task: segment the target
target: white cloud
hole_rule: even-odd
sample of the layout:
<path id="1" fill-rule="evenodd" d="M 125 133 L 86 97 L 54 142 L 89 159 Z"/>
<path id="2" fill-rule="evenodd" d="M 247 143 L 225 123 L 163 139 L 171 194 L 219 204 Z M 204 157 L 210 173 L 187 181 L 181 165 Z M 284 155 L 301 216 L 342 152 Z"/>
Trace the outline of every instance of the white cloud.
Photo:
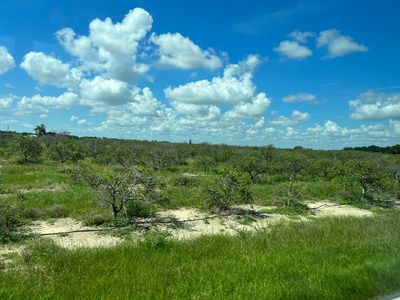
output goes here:
<path id="1" fill-rule="evenodd" d="M 162 105 L 161 102 L 156 99 L 153 95 L 152 91 L 147 87 L 143 89 L 142 94 L 137 94 L 133 96 L 133 100 L 128 105 L 129 108 L 132 113 L 132 114 L 136 115 L 147 116 L 155 116 L 160 109 L 162 109 Z"/>
<path id="2" fill-rule="evenodd" d="M 305 46 L 301 45 L 299 42 L 295 41 L 283 40 L 279 45 L 279 46 L 274 48 L 274 51 L 280 54 L 280 56 L 292 59 L 303 59 L 312 55 L 312 51 L 310 49 Z"/>
<path id="3" fill-rule="evenodd" d="M 99 71 L 103 68 L 100 57 L 98 49 L 96 49 L 90 38 L 86 36 L 76 36 L 75 32 L 70 28 L 65 28 L 56 32 L 56 36 L 60 43 L 68 53 L 74 56 L 79 58 L 82 64 L 81 68 L 84 70 L 94 70 Z"/>
<path id="4" fill-rule="evenodd" d="M 270 124 L 276 126 L 292 126 L 297 125 L 306 121 L 310 119 L 310 115 L 306 112 L 302 112 L 295 110 L 292 113 L 291 117 L 289 117 L 281 116 L 274 120 L 269 121 Z"/>
<path id="5" fill-rule="evenodd" d="M 73 115 L 72 117 L 71 115 L 70 121 L 75 121 L 79 119 L 79 117 Z"/>
<path id="6" fill-rule="evenodd" d="M 393 130 L 395 134 L 400 136 L 400 121 L 392 120 L 390 120 L 390 125 Z"/>
<path id="7" fill-rule="evenodd" d="M 316 35 L 314 32 L 302 32 L 298 30 L 295 30 L 288 35 L 295 40 L 300 43 L 306 43 L 308 39 L 308 38 L 313 37 Z"/>
<path id="8" fill-rule="evenodd" d="M 15 67 L 15 63 L 14 59 L 10 53 L 9 53 L 7 48 L 3 46 L 0 46 L 0 74 L 2 74 Z"/>
<path id="9" fill-rule="evenodd" d="M 68 53 L 79 58 L 84 69 L 103 70 L 110 78 L 128 82 L 135 80 L 139 76 L 145 74 L 151 66 L 136 62 L 139 44 L 144 38 L 152 26 L 153 21 L 151 15 L 143 9 L 139 8 L 135 8 L 129 12 L 120 23 L 113 23 L 109 17 L 104 20 L 94 19 L 89 25 L 89 36 L 77 36 L 72 29 L 64 28 L 55 34 Z"/>
<path id="10" fill-rule="evenodd" d="M 214 53 L 213 49 L 203 50 L 188 38 L 183 36 L 179 33 L 166 33 L 168 34 L 152 35 L 151 41 L 158 46 L 158 53 L 160 57 L 158 61 L 158 64 L 163 67 L 169 67 L 183 69 L 187 69 L 202 68 L 212 70 L 218 69 L 222 66 L 222 62 Z"/>
<path id="11" fill-rule="evenodd" d="M 6 109 L 11 107 L 11 106 L 17 98 L 17 97 L 10 95 L 10 96 L 2 98 L 0 98 L 0 109 Z"/>
<path id="12" fill-rule="evenodd" d="M 48 84 L 53 85 L 59 87 L 69 88 L 73 88 L 78 85 L 82 77 L 82 72 L 75 68 L 72 68 L 68 65 L 53 57 L 40 52 L 30 52 L 24 56 L 21 66 L 29 75 L 42 84 Z"/>
<path id="13" fill-rule="evenodd" d="M 261 128 L 264 127 L 265 121 L 264 117 L 261 117 L 255 124 L 254 126 L 257 128 Z"/>
<path id="14" fill-rule="evenodd" d="M 69 108 L 79 103 L 79 97 L 74 93 L 70 92 L 66 92 L 58 96 L 50 96 L 34 95 L 33 97 L 29 97 L 23 96 L 17 103 L 17 110 L 18 114 L 37 113 L 42 113 L 44 114 L 49 112 L 48 108 L 62 109 Z"/>
<path id="15" fill-rule="evenodd" d="M 289 95 L 282 98 L 282 101 L 286 103 L 303 102 L 315 102 L 316 100 L 316 96 L 312 94 L 306 93 L 299 93 L 297 94 Z"/>
<path id="16" fill-rule="evenodd" d="M 249 102 L 235 105 L 233 109 L 225 113 L 224 116 L 229 119 L 249 119 L 259 117 L 266 111 L 271 102 L 266 96 L 265 93 L 260 93 Z"/>
<path id="17" fill-rule="evenodd" d="M 198 105 L 185 103 L 173 102 L 172 104 L 178 114 L 180 114 L 197 119 L 217 120 L 220 116 L 220 110 L 217 106 L 211 105 Z"/>
<path id="18" fill-rule="evenodd" d="M 361 44 L 355 42 L 352 37 L 342 35 L 338 30 L 334 29 L 330 29 L 321 32 L 317 38 L 317 47 L 321 48 L 322 47 L 326 47 L 328 51 L 327 58 L 333 58 L 343 56 L 350 53 L 360 52 L 364 52 L 369 51 L 367 47 Z"/>
<path id="19" fill-rule="evenodd" d="M 96 76 L 93 80 L 83 79 L 79 87 L 80 91 L 81 101 L 80 100 L 81 105 L 91 107 L 93 112 L 98 113 L 102 112 L 106 112 L 109 107 L 126 104 L 131 98 L 131 92 L 127 84 L 128 83 L 113 79 L 108 79 L 100 76 Z"/>
<path id="20" fill-rule="evenodd" d="M 391 118 L 396 119 L 400 119 L 400 94 L 396 94 L 376 93 L 371 91 L 361 94 L 357 99 L 349 101 L 350 108 L 354 110 L 351 114 L 351 118 L 358 120 L 376 120 L 389 119 Z"/>
<path id="21" fill-rule="evenodd" d="M 237 104 L 241 102 L 246 102 L 252 99 L 256 88 L 252 82 L 253 72 L 255 68 L 260 62 L 258 57 L 254 55 L 249 55 L 244 61 L 238 64 L 232 64 L 226 67 L 222 77 L 214 77 L 211 81 L 207 80 L 202 80 L 193 82 L 173 88 L 174 87 L 169 87 L 164 90 L 165 96 L 173 102 L 177 102 L 193 104 L 206 105 Z"/>
<path id="22" fill-rule="evenodd" d="M 84 125 L 88 123 L 86 119 L 81 119 L 77 121 L 77 124 L 82 125 Z"/>

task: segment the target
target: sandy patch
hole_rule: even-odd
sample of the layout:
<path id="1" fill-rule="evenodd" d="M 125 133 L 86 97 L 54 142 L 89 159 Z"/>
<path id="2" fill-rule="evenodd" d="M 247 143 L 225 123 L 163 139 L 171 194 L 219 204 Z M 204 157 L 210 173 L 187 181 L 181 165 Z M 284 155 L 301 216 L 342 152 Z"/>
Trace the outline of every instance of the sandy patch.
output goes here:
<path id="1" fill-rule="evenodd" d="M 246 206 L 240 206 L 241 213 L 221 216 L 210 215 L 192 208 L 183 208 L 176 210 L 171 210 L 159 213 L 161 217 L 167 217 L 174 218 L 178 221 L 181 221 L 180 226 L 172 228 L 170 226 L 163 224 L 157 226 L 159 230 L 167 231 L 171 237 L 181 240 L 192 239 L 204 235 L 223 234 L 234 235 L 242 231 L 256 231 L 267 227 L 271 224 L 286 219 L 284 215 L 262 213 L 258 212 L 254 209 Z M 260 210 L 265 210 L 266 207 L 259 206 L 256 208 Z"/>
<path id="2" fill-rule="evenodd" d="M 190 173 L 184 172 L 186 173 L 182 173 L 182 176 L 191 177 L 197 177 L 201 176 L 198 174 Z"/>
<path id="3" fill-rule="evenodd" d="M 268 213 L 268 210 L 275 207 L 246 204 L 235 206 L 229 214 L 219 215 L 215 215 L 192 208 L 183 208 L 159 212 L 156 219 L 140 219 L 143 230 L 136 231 L 132 234 L 132 238 L 138 240 L 143 238 L 147 232 L 160 231 L 167 232 L 170 237 L 181 240 L 192 239 L 204 235 L 222 234 L 233 235 L 238 234 L 238 232 L 252 232 L 267 228 L 272 224 L 289 219 L 284 215 Z M 83 226 L 81 222 L 68 218 L 58 219 L 53 223 L 42 221 L 35 222 L 30 229 L 35 233 L 44 235 L 43 237 L 52 239 L 60 246 L 73 249 L 80 247 L 109 247 L 117 244 L 123 240 L 117 237 L 111 236 L 109 231 L 98 232 L 89 231 L 99 229 L 98 227 L 93 227 Z M 369 217 L 373 215 L 370 211 L 353 207 L 348 205 L 339 205 L 330 201 L 307 202 L 307 204 L 313 211 L 315 217 L 338 216 Z M 311 220 L 306 216 L 301 216 L 296 220 L 301 221 Z M 52 233 L 64 233 L 66 234 L 48 235 Z M 81 231 L 83 230 L 90 230 L 83 232 L 70 232 L 73 231 Z M 161 223 L 156 223 L 158 219 Z"/>
<path id="4" fill-rule="evenodd" d="M 344 216 L 365 217 L 370 217 L 374 214 L 372 212 L 367 210 L 358 208 L 348 205 L 340 205 L 335 203 L 331 201 L 320 201 L 316 202 L 307 202 L 307 206 L 312 209 L 315 215 L 323 217 L 328 216 Z"/>
<path id="5" fill-rule="evenodd" d="M 59 245 L 63 247 L 72 249 L 82 247 L 108 247 L 113 246 L 119 243 L 121 239 L 102 232 L 96 232 L 92 231 L 84 232 L 78 232 L 68 233 L 72 231 L 89 230 L 100 229 L 96 227 L 83 226 L 81 222 L 68 218 L 61 218 L 63 219 L 58 219 L 53 223 L 42 221 L 35 222 L 31 227 L 32 232 L 38 234 L 64 233 L 66 234 L 48 235 L 44 236 L 53 240 Z"/>
<path id="6" fill-rule="evenodd" d="M 23 193 L 21 194 L 29 193 L 33 193 L 52 192 L 60 192 L 65 190 L 66 189 L 65 186 L 61 185 L 53 185 L 49 186 L 41 188 L 36 188 L 22 189 L 18 189 L 14 190 L 14 193 Z"/>

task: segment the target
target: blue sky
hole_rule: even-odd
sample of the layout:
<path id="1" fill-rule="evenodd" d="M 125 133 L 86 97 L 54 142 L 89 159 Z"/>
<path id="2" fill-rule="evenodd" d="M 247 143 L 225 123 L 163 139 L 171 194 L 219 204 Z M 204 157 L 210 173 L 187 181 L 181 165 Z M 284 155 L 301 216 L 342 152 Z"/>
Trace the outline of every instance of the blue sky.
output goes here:
<path id="1" fill-rule="evenodd" d="M 31 131 L 36 124 L 45 123 L 49 130 L 65 130 L 80 136 L 84 135 L 156 140 L 207 142 L 249 145 L 273 144 L 280 147 L 302 146 L 322 149 L 371 144 L 390 145 L 400 142 L 400 18 L 400 3 L 396 1 L 252 1 L 111 1 L 4 1 L 0 3 L 0 130 Z"/>

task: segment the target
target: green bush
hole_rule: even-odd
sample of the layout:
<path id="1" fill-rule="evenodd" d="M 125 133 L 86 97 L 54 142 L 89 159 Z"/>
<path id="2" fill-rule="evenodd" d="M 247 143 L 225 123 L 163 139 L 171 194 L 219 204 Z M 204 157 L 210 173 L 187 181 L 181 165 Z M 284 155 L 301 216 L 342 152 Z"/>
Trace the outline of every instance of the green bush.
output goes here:
<path id="1" fill-rule="evenodd" d="M 131 219 L 139 217 L 143 218 L 147 217 L 151 217 L 155 215 L 155 206 L 149 203 L 138 201 L 129 201 L 126 207 L 127 218 Z"/>
<path id="2" fill-rule="evenodd" d="M 0 201 L 0 244 L 15 240 L 17 236 L 16 232 L 18 228 L 21 224 L 21 219 L 19 211 L 15 204 L 10 203 L 6 201 Z"/>
<path id="3" fill-rule="evenodd" d="M 206 185 L 205 190 L 207 197 L 206 201 L 209 208 L 213 210 L 221 211 L 228 210 L 232 204 L 239 203 L 245 203 L 251 201 L 252 197 L 250 192 L 249 187 L 251 181 L 250 177 L 246 174 L 241 174 L 233 171 L 227 170 L 223 170 L 218 178 L 212 180 Z"/>

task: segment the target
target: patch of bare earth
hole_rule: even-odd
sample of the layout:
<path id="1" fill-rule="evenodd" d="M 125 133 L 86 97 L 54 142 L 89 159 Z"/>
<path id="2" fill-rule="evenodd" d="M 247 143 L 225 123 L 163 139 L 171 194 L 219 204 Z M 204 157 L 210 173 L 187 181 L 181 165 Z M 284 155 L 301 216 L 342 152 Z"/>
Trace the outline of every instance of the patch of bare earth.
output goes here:
<path id="1" fill-rule="evenodd" d="M 85 226 L 79 221 L 69 218 L 63 218 L 61 219 L 57 219 L 52 223 L 44 221 L 36 221 L 31 227 L 32 232 L 53 240 L 59 245 L 63 247 L 72 249 L 82 247 L 108 247 L 113 246 L 119 243 L 122 239 L 101 232 L 100 228 Z"/>
<path id="2" fill-rule="evenodd" d="M 364 217 L 370 217 L 374 214 L 371 211 L 354 207 L 349 205 L 340 205 L 331 201 L 320 201 L 316 202 L 307 202 L 308 207 L 312 210 L 315 215 L 320 217 L 331 216 L 343 216 Z"/>
<path id="3" fill-rule="evenodd" d="M 286 217 L 282 215 L 261 213 L 252 208 L 249 208 L 241 206 L 236 208 L 237 210 L 230 214 L 225 214 L 220 216 L 216 215 L 211 215 L 192 208 L 184 208 L 162 212 L 159 215 L 164 218 L 174 218 L 181 226 L 172 228 L 164 224 L 158 226 L 158 229 L 167 231 L 173 239 L 174 238 L 181 240 L 192 239 L 204 235 L 222 234 L 233 235 L 237 234 L 238 232 L 253 231 L 267 227 L 271 224 L 286 219 Z"/>

